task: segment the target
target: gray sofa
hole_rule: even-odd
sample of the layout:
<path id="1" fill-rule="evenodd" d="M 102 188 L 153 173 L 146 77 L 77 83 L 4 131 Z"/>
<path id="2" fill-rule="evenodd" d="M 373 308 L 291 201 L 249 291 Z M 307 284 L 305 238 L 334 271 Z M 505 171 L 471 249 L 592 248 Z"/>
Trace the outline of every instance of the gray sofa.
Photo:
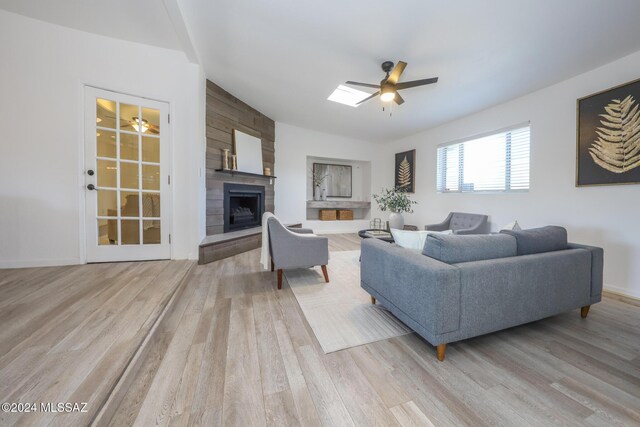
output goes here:
<path id="1" fill-rule="evenodd" d="M 426 225 L 424 230 L 433 231 L 439 231 L 452 230 L 454 234 L 488 234 L 490 230 L 488 222 L 488 216 L 481 214 L 474 214 L 458 212 L 450 212 L 446 219 L 442 223 Z"/>
<path id="2" fill-rule="evenodd" d="M 361 249 L 361 286 L 372 296 L 372 304 L 377 301 L 433 345 L 437 346 L 439 360 L 444 360 L 446 344 L 538 320 L 580 307 L 582 318 L 586 317 L 590 305 L 600 301 L 603 281 L 603 250 L 597 247 L 568 243 L 566 231 L 563 227 L 544 227 L 539 229 L 502 232 L 498 234 L 464 236 L 437 234 L 428 236 L 422 253 L 373 239 L 363 239 Z"/>

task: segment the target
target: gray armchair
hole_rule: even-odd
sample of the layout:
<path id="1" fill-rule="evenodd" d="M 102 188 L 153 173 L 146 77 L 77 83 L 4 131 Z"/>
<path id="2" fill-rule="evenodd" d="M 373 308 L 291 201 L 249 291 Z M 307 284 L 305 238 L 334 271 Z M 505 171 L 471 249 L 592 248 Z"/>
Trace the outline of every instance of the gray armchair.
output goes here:
<path id="1" fill-rule="evenodd" d="M 452 230 L 454 234 L 466 235 L 471 234 L 489 234 L 488 215 L 463 213 L 457 212 L 450 212 L 446 219 L 442 222 L 437 224 L 426 225 L 424 230 L 439 231 Z"/>
<path id="2" fill-rule="evenodd" d="M 278 289 L 282 289 L 282 275 L 284 269 L 306 268 L 320 265 L 324 276 L 325 282 L 329 282 L 327 267 L 329 255 L 328 244 L 328 238 L 319 236 L 312 235 L 313 231 L 310 229 L 285 227 L 276 217 L 270 217 L 267 221 L 269 233 L 269 245 L 271 257 L 271 271 L 277 269 L 278 285 Z"/>

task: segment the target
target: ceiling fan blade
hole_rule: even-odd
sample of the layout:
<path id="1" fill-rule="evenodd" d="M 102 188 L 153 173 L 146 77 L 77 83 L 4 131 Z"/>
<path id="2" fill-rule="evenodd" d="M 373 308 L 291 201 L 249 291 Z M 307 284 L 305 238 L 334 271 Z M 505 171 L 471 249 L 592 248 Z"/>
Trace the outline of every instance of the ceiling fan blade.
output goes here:
<path id="1" fill-rule="evenodd" d="M 399 93 L 396 92 L 395 96 L 394 101 L 397 105 L 400 105 L 404 103 L 405 102 L 403 98 L 401 97 Z"/>
<path id="2" fill-rule="evenodd" d="M 362 100 L 355 104 L 358 105 L 359 105 L 379 95 L 380 93 L 380 91 L 378 91 L 372 94 L 368 97 Z"/>
<path id="3" fill-rule="evenodd" d="M 350 85 L 367 87 L 379 89 L 380 87 L 379 85 L 364 83 L 349 81 L 348 81 L 344 84 Z"/>
<path id="4" fill-rule="evenodd" d="M 425 79 L 406 82 L 399 83 L 396 85 L 396 89 L 399 90 L 410 88 L 418 86 L 426 85 L 430 84 L 435 83 L 438 81 L 438 77 L 434 77 L 434 78 Z"/>
<path id="5" fill-rule="evenodd" d="M 407 63 L 402 61 L 399 61 L 394 68 L 387 79 L 387 82 L 393 84 L 397 84 L 400 77 L 407 65 Z"/>

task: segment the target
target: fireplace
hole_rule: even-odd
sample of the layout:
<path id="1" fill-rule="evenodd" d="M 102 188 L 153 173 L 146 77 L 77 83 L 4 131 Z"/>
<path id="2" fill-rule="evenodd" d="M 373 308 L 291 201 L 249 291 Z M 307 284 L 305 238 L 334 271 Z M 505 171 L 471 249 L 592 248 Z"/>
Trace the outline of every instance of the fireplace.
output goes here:
<path id="1" fill-rule="evenodd" d="M 224 233 L 238 230 L 260 226 L 265 204 L 265 190 L 263 186 L 248 185 L 240 184 L 224 183 Z"/>

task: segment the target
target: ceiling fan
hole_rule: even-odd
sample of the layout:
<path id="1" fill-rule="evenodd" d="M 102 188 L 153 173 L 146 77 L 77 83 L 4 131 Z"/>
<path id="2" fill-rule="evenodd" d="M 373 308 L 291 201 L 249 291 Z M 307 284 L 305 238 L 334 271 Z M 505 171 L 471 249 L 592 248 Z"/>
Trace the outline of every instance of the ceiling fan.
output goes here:
<path id="1" fill-rule="evenodd" d="M 394 63 L 390 61 L 384 61 L 381 65 L 382 70 L 386 73 L 386 77 L 382 80 L 379 85 L 349 81 L 346 82 L 347 85 L 368 87 L 377 89 L 379 90 L 368 97 L 358 102 L 356 105 L 361 104 L 379 95 L 381 100 L 385 102 L 395 101 L 396 104 L 400 105 L 405 102 L 398 92 L 400 90 L 435 83 L 438 81 L 438 77 L 431 78 L 398 83 L 399 79 L 407 65 L 407 63 L 400 60 L 394 68 Z"/>

